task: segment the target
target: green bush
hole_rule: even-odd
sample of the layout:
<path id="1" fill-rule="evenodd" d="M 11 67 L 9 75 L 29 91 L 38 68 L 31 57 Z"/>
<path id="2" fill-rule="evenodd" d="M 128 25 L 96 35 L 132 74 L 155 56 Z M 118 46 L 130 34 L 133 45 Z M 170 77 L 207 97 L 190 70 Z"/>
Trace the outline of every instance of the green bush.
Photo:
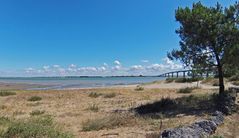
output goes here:
<path id="1" fill-rule="evenodd" d="M 105 94 L 104 97 L 105 98 L 112 98 L 116 96 L 116 94 L 114 93 L 107 93 L 109 94 Z"/>
<path id="2" fill-rule="evenodd" d="M 166 83 L 170 83 L 174 81 L 177 83 L 183 83 L 190 82 L 194 82 L 199 81 L 204 79 L 201 77 L 196 77 L 194 78 L 168 78 L 166 79 Z"/>
<path id="3" fill-rule="evenodd" d="M 166 83 L 170 83 L 174 81 L 176 79 L 174 78 L 166 78 Z"/>
<path id="4" fill-rule="evenodd" d="M 0 134 L 0 137 L 7 138 L 71 138 L 73 137 L 71 134 L 65 133 L 58 129 L 54 123 L 53 122 L 52 118 L 48 116 L 43 116 L 45 117 L 37 118 L 33 118 L 29 120 L 24 121 L 14 120 L 10 122 L 9 120 L 8 124 L 7 129 Z"/>
<path id="5" fill-rule="evenodd" d="M 229 81 L 239 81 L 239 74 L 235 75 L 229 78 Z"/>
<path id="6" fill-rule="evenodd" d="M 1 90 L 0 92 L 0 96 L 5 97 L 3 96 L 7 96 L 16 95 L 16 92 L 9 91 L 5 90 Z"/>
<path id="7" fill-rule="evenodd" d="M 126 117 L 124 116 L 122 116 L 114 114 L 112 115 L 101 118 L 90 120 L 88 120 L 82 123 L 82 130 L 85 131 L 97 131 L 103 129 L 111 129 L 118 126 L 125 124 L 128 122 Z"/>
<path id="8" fill-rule="evenodd" d="M 192 87 L 185 87 L 187 88 L 182 88 L 178 90 L 178 93 L 190 93 L 196 88 Z"/>
<path id="9" fill-rule="evenodd" d="M 88 96 L 92 98 L 96 98 L 102 95 L 101 93 L 91 92 Z"/>
<path id="10" fill-rule="evenodd" d="M 33 96 L 29 98 L 28 101 L 38 101 L 42 100 L 42 98 L 38 96 Z"/>

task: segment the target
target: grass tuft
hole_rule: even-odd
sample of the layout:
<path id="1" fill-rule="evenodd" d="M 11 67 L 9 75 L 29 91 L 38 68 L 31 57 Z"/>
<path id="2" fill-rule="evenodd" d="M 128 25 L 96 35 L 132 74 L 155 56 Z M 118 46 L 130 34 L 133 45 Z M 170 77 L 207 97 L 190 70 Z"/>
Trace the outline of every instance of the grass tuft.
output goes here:
<path id="1" fill-rule="evenodd" d="M 112 93 L 114 92 L 106 94 L 105 93 L 104 98 L 111 98 L 116 97 L 116 93 Z"/>
<path id="2" fill-rule="evenodd" d="M 92 98 L 96 98 L 102 95 L 101 93 L 91 92 L 88 96 Z"/>
<path id="3" fill-rule="evenodd" d="M 86 109 L 94 112 L 98 112 L 99 111 L 99 107 L 95 104 L 93 104 L 91 105 Z"/>
<path id="4" fill-rule="evenodd" d="M 139 85 L 137 85 L 135 89 L 135 91 L 143 91 L 144 89 L 145 88 Z"/>
<path id="5" fill-rule="evenodd" d="M 0 96 L 3 96 L 1 97 L 7 96 L 16 95 L 16 92 L 14 92 L 6 90 L 0 90 Z"/>
<path id="6" fill-rule="evenodd" d="M 90 120 L 88 120 L 82 123 L 82 131 L 96 131 L 104 129 L 110 129 L 124 125 L 136 123 L 131 121 L 135 121 L 135 119 L 131 116 L 126 115 L 122 115 L 112 114 L 112 115 L 101 118 Z"/>
<path id="7" fill-rule="evenodd" d="M 35 110 L 31 112 L 30 115 L 32 116 L 36 116 L 44 114 L 46 112 L 43 110 Z"/>
<path id="8" fill-rule="evenodd" d="M 29 98 L 28 101 L 38 101 L 42 100 L 42 98 L 38 96 L 33 96 Z"/>
<path id="9" fill-rule="evenodd" d="M 51 138 L 71 138 L 73 137 L 71 134 L 65 133 L 60 130 L 56 126 L 53 122 L 52 118 L 49 116 L 43 116 L 45 117 L 36 118 L 32 118 L 28 120 L 11 120 L 3 118 L 0 118 L 0 126 L 5 127 L 5 129 L 1 131 L 0 136 L 0 137 L 7 138 Z"/>

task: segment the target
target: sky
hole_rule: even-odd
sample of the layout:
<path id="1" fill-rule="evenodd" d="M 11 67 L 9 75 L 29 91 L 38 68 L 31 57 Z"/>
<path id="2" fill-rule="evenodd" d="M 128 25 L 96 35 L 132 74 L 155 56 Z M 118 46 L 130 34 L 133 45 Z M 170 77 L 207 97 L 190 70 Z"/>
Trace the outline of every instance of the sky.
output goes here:
<path id="1" fill-rule="evenodd" d="M 171 61 L 166 58 L 167 52 L 179 47 L 179 38 L 175 31 L 179 26 L 175 19 L 175 10 L 179 7 L 192 6 L 192 2 L 197 2 L 197 0 L 101 0 L 0 0 L 0 76 L 56 76 L 79 75 L 155 75 L 172 70 L 184 69 L 180 63 Z M 217 0 L 201 0 L 202 3 L 208 6 L 214 6 L 217 2 Z M 224 6 L 234 4 L 236 0 L 218 0 Z"/>

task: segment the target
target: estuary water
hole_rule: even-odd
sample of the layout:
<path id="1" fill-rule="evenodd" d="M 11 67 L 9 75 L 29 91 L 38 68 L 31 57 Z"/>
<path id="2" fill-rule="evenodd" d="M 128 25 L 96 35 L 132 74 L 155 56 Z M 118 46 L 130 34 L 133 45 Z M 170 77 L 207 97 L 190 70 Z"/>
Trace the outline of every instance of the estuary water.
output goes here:
<path id="1" fill-rule="evenodd" d="M 114 86 L 127 85 L 140 84 L 147 83 L 160 80 L 164 80 L 166 78 L 158 77 L 19 77 L 13 78 L 15 77 L 12 77 L 8 78 L 0 78 L 0 83 L 4 83 L 23 84 L 32 84 L 42 86 L 34 89 L 62 89 L 81 88 L 90 88 L 105 87 Z"/>

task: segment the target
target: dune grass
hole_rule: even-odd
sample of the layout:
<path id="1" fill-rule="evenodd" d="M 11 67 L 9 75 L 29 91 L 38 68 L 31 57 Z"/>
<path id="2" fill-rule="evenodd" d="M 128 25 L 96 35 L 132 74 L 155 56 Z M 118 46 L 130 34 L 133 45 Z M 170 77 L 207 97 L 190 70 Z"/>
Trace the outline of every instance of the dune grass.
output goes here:
<path id="1" fill-rule="evenodd" d="M 7 96 L 16 95 L 16 92 L 11 91 L 7 90 L 0 90 L 0 96 L 4 97 Z"/>
<path id="2" fill-rule="evenodd" d="M 3 117 L 0 117 L 0 137 L 5 138 L 73 138 L 73 135 L 61 131 L 60 128 L 57 127 L 55 123 L 53 123 L 53 119 L 49 116 L 42 116 L 42 117 L 27 119 L 29 120 L 11 120 L 7 118 Z"/>
<path id="3" fill-rule="evenodd" d="M 92 105 L 88 105 L 90 106 L 86 109 L 94 112 L 98 112 L 99 110 L 99 109 L 98 105 L 94 104 L 90 104 Z"/>
<path id="4" fill-rule="evenodd" d="M 111 98 L 116 97 L 116 93 L 113 92 L 111 93 L 104 94 L 104 98 Z"/>
<path id="5" fill-rule="evenodd" d="M 29 98 L 28 101 L 33 101 L 31 102 L 37 101 L 41 101 L 43 99 L 41 97 L 37 96 L 33 96 Z"/>
<path id="6" fill-rule="evenodd" d="M 31 112 L 30 115 L 33 116 L 43 115 L 45 112 L 44 110 L 35 110 Z"/>
<path id="7" fill-rule="evenodd" d="M 96 98 L 101 96 L 103 94 L 95 92 L 91 92 L 88 96 L 92 98 Z"/>
<path id="8" fill-rule="evenodd" d="M 110 115 L 105 117 L 93 119 L 92 120 L 88 120 L 82 123 L 82 131 L 96 131 L 104 129 L 112 129 L 117 127 L 122 126 L 130 125 L 135 123 L 135 118 L 134 120 L 133 116 L 118 114 L 112 114 Z"/>

